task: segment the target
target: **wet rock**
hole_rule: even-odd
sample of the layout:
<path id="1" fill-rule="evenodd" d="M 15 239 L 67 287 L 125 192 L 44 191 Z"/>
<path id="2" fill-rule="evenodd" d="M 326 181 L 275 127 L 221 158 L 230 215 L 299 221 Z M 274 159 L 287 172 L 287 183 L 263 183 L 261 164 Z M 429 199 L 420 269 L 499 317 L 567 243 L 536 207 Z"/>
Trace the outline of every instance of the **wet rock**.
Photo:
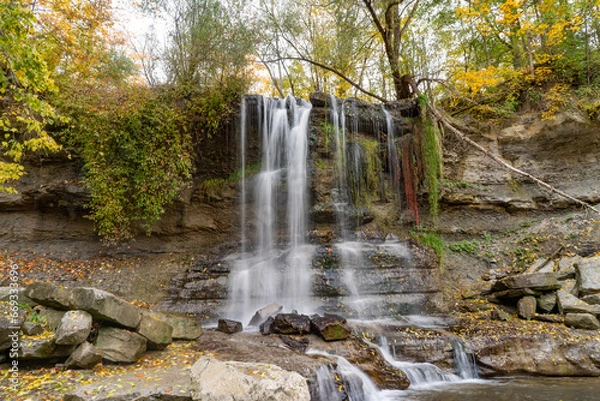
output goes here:
<path id="1" fill-rule="evenodd" d="M 492 288 L 495 291 L 502 291 L 510 289 L 520 289 L 527 288 L 540 291 L 548 291 L 560 288 L 560 286 L 554 274 L 550 273 L 536 273 L 532 274 L 521 274 L 507 277 L 497 281 Z"/>
<path id="2" fill-rule="evenodd" d="M 103 327 L 98 330 L 98 334 L 95 341 L 95 346 L 103 352 L 103 358 L 109 361 L 114 362 L 133 363 L 137 361 L 147 349 L 147 342 L 146 338 L 136 333 L 125 330 L 112 327 Z"/>
<path id="3" fill-rule="evenodd" d="M 167 323 L 158 318 L 156 315 L 143 313 L 143 317 L 135 331 L 147 339 L 147 349 L 165 349 L 173 340 L 172 336 L 173 328 Z"/>
<path id="4" fill-rule="evenodd" d="M 90 314 L 84 311 L 69 311 L 64 314 L 58 327 L 56 330 L 55 337 L 56 343 L 60 345 L 77 345 L 86 340 L 90 333 L 92 326 L 92 318 Z"/>
<path id="5" fill-rule="evenodd" d="M 77 346 L 77 347 L 71 354 L 65 363 L 65 367 L 69 369 L 76 368 L 86 369 L 90 369 L 95 366 L 101 362 L 103 357 L 103 353 L 93 345 L 86 341 Z"/>
<path id="6" fill-rule="evenodd" d="M 23 360 L 37 360 L 61 358 L 66 358 L 71 354 L 75 347 L 70 345 L 62 346 L 56 344 L 54 338 L 40 339 L 34 339 L 22 338 L 20 342 L 19 358 Z"/>
<path id="7" fill-rule="evenodd" d="M 283 334 L 295 334 L 300 335 L 309 334 L 311 329 L 311 322 L 309 317 L 305 315 L 288 313 L 284 314 L 279 314 L 275 316 L 273 324 L 271 326 L 272 333 Z"/>
<path id="8" fill-rule="evenodd" d="M 191 367 L 192 388 L 191 392 L 193 399 L 208 401 L 222 401 L 226 400 L 247 401 L 310 401 L 310 395 L 306 379 L 297 373 L 286 371 L 274 365 L 266 365 L 253 363 L 233 362 L 223 362 L 207 357 L 203 357 Z"/>
<path id="9" fill-rule="evenodd" d="M 310 94 L 310 103 L 311 103 L 313 107 L 317 108 L 326 107 L 331 107 L 331 96 L 321 91 L 315 91 Z M 338 98 L 334 97 L 335 102 L 339 102 L 340 100 Z"/>
<path id="10" fill-rule="evenodd" d="M 590 305 L 574 296 L 560 289 L 557 293 L 557 301 L 560 314 L 573 313 L 590 313 L 596 315 L 600 315 L 600 305 Z"/>
<path id="11" fill-rule="evenodd" d="M 582 297 L 581 299 L 585 302 L 591 305 L 600 305 L 600 294 L 592 294 L 594 295 L 590 295 Z"/>
<path id="12" fill-rule="evenodd" d="M 309 344 L 309 339 L 305 337 L 298 339 L 283 335 L 281 335 L 280 338 L 284 344 L 285 344 L 291 349 L 299 352 L 304 353 Z"/>
<path id="13" fill-rule="evenodd" d="M 255 326 L 259 325 L 263 322 L 268 318 L 275 315 L 280 312 L 283 308 L 283 306 L 275 302 L 264 307 L 257 311 L 250 321 L 248 325 L 251 326 Z"/>
<path id="14" fill-rule="evenodd" d="M 41 305 L 61 310 L 78 309 L 72 307 L 71 294 L 70 289 L 48 282 L 35 282 L 26 287 L 24 294 L 25 296 Z"/>
<path id="15" fill-rule="evenodd" d="M 600 330 L 600 323 L 597 318 L 593 315 L 588 313 L 566 313 L 564 320 L 564 324 L 570 327 L 587 330 Z"/>
<path id="16" fill-rule="evenodd" d="M 312 327 L 313 330 L 326 341 L 338 341 L 347 339 L 350 334 L 350 328 L 344 323 L 345 319 L 339 320 L 331 316 L 329 317 L 324 317 L 316 316 L 311 319 Z"/>
<path id="17" fill-rule="evenodd" d="M 597 293 L 600 293 L 600 256 L 595 256 L 597 257 L 584 258 L 576 263 L 576 267 L 578 272 L 577 277 L 577 282 L 580 295 L 589 295 Z"/>
<path id="18" fill-rule="evenodd" d="M 83 310 L 90 313 L 97 320 L 113 322 L 127 328 L 135 329 L 138 325 L 142 317 L 138 308 L 124 300 L 115 296 L 109 292 L 89 287 L 79 287 L 72 290 L 72 309 Z"/>
<path id="19" fill-rule="evenodd" d="M 557 298 L 556 293 L 548 293 L 540 296 L 537 300 L 537 308 L 540 312 L 544 313 L 548 313 L 552 311 L 555 307 L 557 302 Z"/>
<path id="20" fill-rule="evenodd" d="M 259 330 L 261 334 L 266 335 L 270 335 L 272 332 L 272 326 L 274 321 L 274 317 L 269 317 L 269 318 L 259 325 Z"/>
<path id="21" fill-rule="evenodd" d="M 36 336 L 42 334 L 45 330 L 41 324 L 32 322 L 24 322 L 22 328 L 21 326 L 21 331 L 22 329 L 24 335 L 31 336 Z"/>
<path id="22" fill-rule="evenodd" d="M 537 304 L 536 298 L 532 296 L 525 296 L 518 301 L 517 306 L 519 316 L 524 319 L 531 320 L 535 315 L 536 308 Z"/>
<path id="23" fill-rule="evenodd" d="M 240 332 L 243 330 L 243 326 L 241 322 L 228 319 L 219 319 L 218 324 L 217 330 L 218 330 L 227 334 L 232 334 Z"/>

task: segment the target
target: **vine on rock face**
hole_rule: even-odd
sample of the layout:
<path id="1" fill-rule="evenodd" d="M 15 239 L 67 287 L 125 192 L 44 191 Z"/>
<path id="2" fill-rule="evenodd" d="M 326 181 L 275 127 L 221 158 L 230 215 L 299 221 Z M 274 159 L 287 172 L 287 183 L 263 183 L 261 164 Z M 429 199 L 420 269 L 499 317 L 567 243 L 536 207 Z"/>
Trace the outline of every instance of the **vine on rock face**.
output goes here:
<path id="1" fill-rule="evenodd" d="M 442 178 L 443 165 L 442 164 L 442 150 L 439 138 L 440 134 L 427 110 L 427 99 L 424 94 L 419 94 L 419 101 L 421 112 L 421 121 L 425 127 L 421 132 L 421 155 L 423 162 L 424 174 L 428 189 L 428 198 L 431 215 L 435 217 L 439 212 L 440 181 Z"/>

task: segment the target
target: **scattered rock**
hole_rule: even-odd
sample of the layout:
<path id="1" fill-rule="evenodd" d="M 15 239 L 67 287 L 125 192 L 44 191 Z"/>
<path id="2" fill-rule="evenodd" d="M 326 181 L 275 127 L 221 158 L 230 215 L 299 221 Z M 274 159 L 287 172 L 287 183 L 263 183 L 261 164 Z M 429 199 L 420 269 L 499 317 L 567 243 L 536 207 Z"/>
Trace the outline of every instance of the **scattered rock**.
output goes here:
<path id="1" fill-rule="evenodd" d="M 103 358 L 112 362 L 116 362 L 133 363 L 137 361 L 146 350 L 147 342 L 146 338 L 136 333 L 125 330 L 112 327 L 103 327 L 98 330 L 98 334 L 95 343 L 96 347 L 103 352 Z"/>
<path id="2" fill-rule="evenodd" d="M 243 326 L 241 322 L 228 319 L 219 319 L 218 322 L 217 330 L 218 330 L 227 334 L 232 334 L 243 331 Z"/>
<path id="3" fill-rule="evenodd" d="M 141 321 L 136 329 L 137 333 L 143 336 L 148 340 L 147 345 L 147 349 L 163 349 L 167 346 L 172 343 L 173 339 L 172 336 L 173 328 L 167 323 L 161 320 L 157 316 L 150 314 L 146 314 L 144 313 Z"/>
<path id="4" fill-rule="evenodd" d="M 533 274 L 521 274 L 507 277 L 497 281 L 492 288 L 495 291 L 502 291 L 510 289 L 522 289 L 527 288 L 540 291 L 549 291 L 561 288 L 554 274 L 550 273 L 535 273 Z"/>
<path id="5" fill-rule="evenodd" d="M 533 319 L 535 315 L 536 308 L 537 302 L 535 297 L 531 296 L 525 296 L 519 300 L 517 304 L 518 314 L 521 318 L 529 320 Z"/>
<path id="6" fill-rule="evenodd" d="M 61 346 L 56 344 L 54 338 L 40 339 L 32 339 L 22 338 L 20 342 L 19 358 L 23 360 L 36 360 L 60 358 L 65 358 L 69 356 L 75 348 L 74 346 L 66 345 Z"/>
<path id="7" fill-rule="evenodd" d="M 233 362 L 223 362 L 207 357 L 203 357 L 191 367 L 192 388 L 191 392 L 193 400 L 214 401 L 310 401 L 310 395 L 306 379 L 297 373 L 286 371 L 274 365 L 266 365 L 253 363 Z"/>
<path id="8" fill-rule="evenodd" d="M 58 327 L 56 330 L 55 335 L 56 344 L 61 345 L 78 345 L 85 341 L 89 335 L 92 327 L 92 317 L 88 312 L 78 310 L 76 311 L 69 311 L 64 314 Z"/>
<path id="9" fill-rule="evenodd" d="M 265 335 L 269 335 L 273 332 L 272 331 L 271 329 L 274 321 L 274 317 L 269 317 L 269 318 L 259 325 L 259 330 L 261 334 Z"/>
<path id="10" fill-rule="evenodd" d="M 141 320 L 142 316 L 138 308 L 124 300 L 115 296 L 109 292 L 89 287 L 80 287 L 72 289 L 72 309 L 86 310 L 97 320 L 113 322 L 127 328 L 135 329 Z"/>
<path id="11" fill-rule="evenodd" d="M 344 323 L 345 319 L 340 320 L 333 317 L 324 317 L 316 316 L 311 319 L 312 329 L 326 341 L 335 341 L 344 340 L 348 338 L 350 334 L 350 329 Z"/>
<path id="12" fill-rule="evenodd" d="M 556 293 L 548 293 L 540 296 L 537 300 L 537 309 L 542 312 L 544 313 L 548 313 L 552 311 L 555 307 L 557 302 L 557 298 Z"/>
<path id="13" fill-rule="evenodd" d="M 22 327 L 21 328 L 22 331 L 24 335 L 31 336 L 36 336 L 42 334 L 45 330 L 41 324 L 32 322 L 24 322 Z"/>
<path id="14" fill-rule="evenodd" d="M 103 357 L 103 353 L 93 345 L 85 340 L 83 343 L 79 344 L 75 350 L 71 354 L 65 363 L 65 367 L 70 369 L 73 368 L 90 369 L 101 362 Z"/>
<path id="15" fill-rule="evenodd" d="M 567 326 L 579 329 L 590 330 L 600 330 L 600 323 L 597 318 L 593 315 L 588 313 L 567 313 L 565 316 L 564 322 Z"/>
<path id="16" fill-rule="evenodd" d="M 274 321 L 271 327 L 272 332 L 280 334 L 295 334 L 300 335 L 309 334 L 311 330 L 311 322 L 309 317 L 305 315 L 288 313 L 284 314 L 279 314 L 275 316 Z"/>
<path id="17" fill-rule="evenodd" d="M 580 295 L 588 295 L 598 293 L 600 293 L 600 257 L 596 256 L 597 257 L 584 258 L 576 263 L 576 267 L 578 271 L 577 279 Z"/>
<path id="18" fill-rule="evenodd" d="M 577 254 L 576 256 L 570 257 L 561 258 L 558 263 L 558 269 L 556 272 L 558 280 L 572 279 L 576 279 L 576 271 L 575 264 L 583 258 Z"/>
<path id="19" fill-rule="evenodd" d="M 284 344 L 286 344 L 290 349 L 304 353 L 309 344 L 309 339 L 305 337 L 298 339 L 283 335 L 281 335 L 280 338 Z"/>
<path id="20" fill-rule="evenodd" d="M 280 312 L 283 308 L 283 306 L 275 302 L 264 307 L 257 311 L 250 321 L 248 326 L 255 326 L 259 325 L 263 322 L 268 318 L 275 315 Z"/>

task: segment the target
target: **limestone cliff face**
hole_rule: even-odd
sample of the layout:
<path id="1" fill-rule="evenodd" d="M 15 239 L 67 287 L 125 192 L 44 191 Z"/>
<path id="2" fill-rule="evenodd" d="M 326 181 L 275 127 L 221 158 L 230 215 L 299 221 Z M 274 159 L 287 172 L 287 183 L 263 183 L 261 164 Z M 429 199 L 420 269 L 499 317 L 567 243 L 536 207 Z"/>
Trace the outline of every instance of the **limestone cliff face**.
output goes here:
<path id="1" fill-rule="evenodd" d="M 545 181 L 551 185 L 591 204 L 600 203 L 600 121 L 588 121 L 584 116 L 564 111 L 553 120 L 542 120 L 532 115 L 523 115 L 507 127 L 481 130 L 481 135 L 472 138 L 501 157 L 513 166 Z M 573 203 L 546 190 L 520 176 L 509 171 L 476 150 L 458 142 L 448 133 L 444 141 L 445 153 L 444 165 L 445 171 L 445 181 L 442 204 L 441 228 L 451 231 L 461 231 L 502 230 L 519 219 L 530 218 L 540 214 L 548 214 L 575 207 Z"/>

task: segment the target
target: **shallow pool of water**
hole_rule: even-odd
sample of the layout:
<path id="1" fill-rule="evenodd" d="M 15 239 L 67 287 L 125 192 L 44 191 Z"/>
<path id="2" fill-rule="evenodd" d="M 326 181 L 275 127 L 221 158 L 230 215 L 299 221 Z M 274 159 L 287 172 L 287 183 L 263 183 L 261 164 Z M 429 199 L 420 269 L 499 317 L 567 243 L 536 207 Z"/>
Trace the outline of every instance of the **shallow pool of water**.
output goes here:
<path id="1" fill-rule="evenodd" d="M 600 401 L 600 378 L 503 378 L 501 379 L 469 381 L 431 387 L 418 390 L 407 390 L 399 397 L 393 397 L 398 400 L 423 401 Z"/>

